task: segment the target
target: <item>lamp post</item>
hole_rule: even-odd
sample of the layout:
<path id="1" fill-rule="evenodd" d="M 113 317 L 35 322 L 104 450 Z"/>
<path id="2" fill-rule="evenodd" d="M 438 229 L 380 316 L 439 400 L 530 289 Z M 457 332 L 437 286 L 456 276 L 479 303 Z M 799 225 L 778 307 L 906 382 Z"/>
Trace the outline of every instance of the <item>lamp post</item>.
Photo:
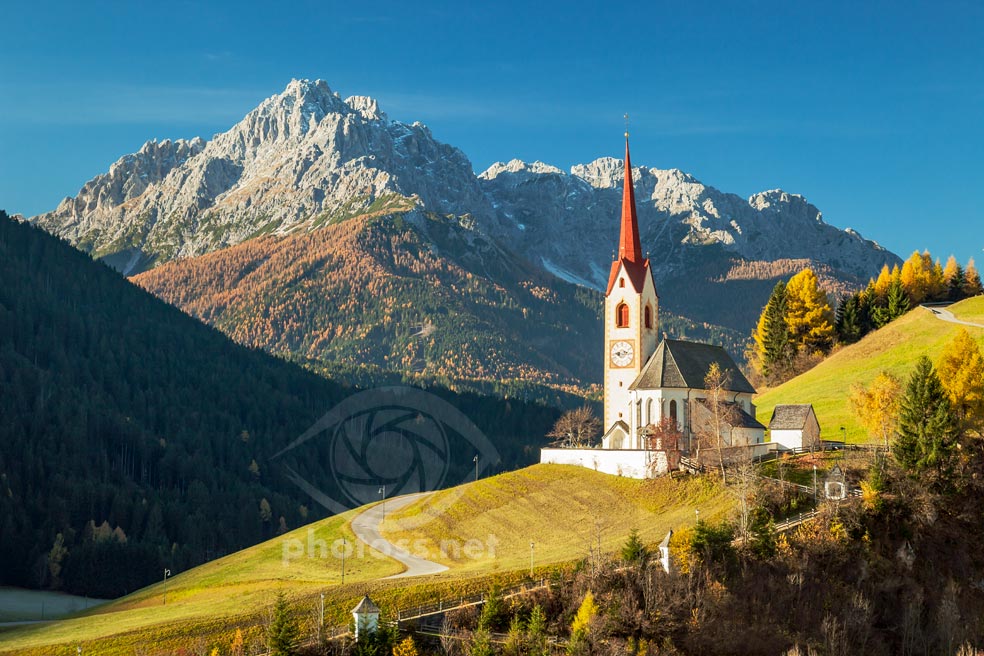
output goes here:
<path id="1" fill-rule="evenodd" d="M 478 467 L 479 463 L 479 456 L 476 454 L 473 459 L 473 461 L 475 465 L 475 481 L 477 482 L 479 475 L 479 471 Z"/>
<path id="2" fill-rule="evenodd" d="M 342 538 L 343 546 L 341 561 L 341 582 L 344 586 L 345 572 L 345 559 L 347 548 L 347 542 L 344 537 Z"/>
<path id="3" fill-rule="evenodd" d="M 166 587 L 168 578 L 171 574 L 171 569 L 165 568 L 163 572 L 164 576 L 164 580 L 163 581 L 164 585 L 163 592 L 163 605 L 166 605 Z"/>
<path id="4" fill-rule="evenodd" d="M 817 484 L 817 468 L 816 464 L 813 465 L 814 499 L 814 505 L 817 506 L 817 497 L 818 493 Z"/>
<path id="5" fill-rule="evenodd" d="M 318 642 L 320 643 L 321 641 L 324 622 L 324 605 L 325 595 L 323 591 L 320 595 L 320 619 L 318 629 Z"/>
<path id="6" fill-rule="evenodd" d="M 699 508 L 695 508 L 696 523 L 699 524 L 700 520 L 700 513 Z"/>
<path id="7" fill-rule="evenodd" d="M 842 435 L 842 443 L 843 441 L 846 447 L 846 427 L 844 426 L 840 426 L 840 430 Z"/>
<path id="8" fill-rule="evenodd" d="M 383 519 L 385 519 L 385 510 L 386 486 L 384 485 L 379 488 L 379 493 L 381 497 L 382 501 L 382 509 Z"/>

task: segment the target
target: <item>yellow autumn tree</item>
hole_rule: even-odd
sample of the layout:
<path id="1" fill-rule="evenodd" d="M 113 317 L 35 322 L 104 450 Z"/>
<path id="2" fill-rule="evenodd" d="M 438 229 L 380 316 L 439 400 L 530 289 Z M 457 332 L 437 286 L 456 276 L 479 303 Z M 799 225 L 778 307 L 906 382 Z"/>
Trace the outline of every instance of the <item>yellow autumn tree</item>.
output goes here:
<path id="1" fill-rule="evenodd" d="M 883 300 L 887 298 L 888 291 L 892 281 L 892 274 L 887 264 L 882 266 L 882 268 L 877 278 L 874 282 L 874 290 L 876 295 L 879 300 Z"/>
<path id="2" fill-rule="evenodd" d="M 984 418 L 984 360 L 979 345 L 963 327 L 951 342 L 946 345 L 937 364 L 937 372 L 941 382 L 959 419 L 967 425 L 979 425 Z"/>
<path id="3" fill-rule="evenodd" d="M 933 265 L 929 276 L 928 299 L 933 301 L 946 299 L 947 289 L 943 268 L 938 258 Z"/>
<path id="4" fill-rule="evenodd" d="M 243 634 L 240 628 L 237 628 L 231 643 L 230 650 L 232 656 L 243 656 L 245 652 L 245 643 Z"/>
<path id="5" fill-rule="evenodd" d="M 393 656 L 418 656 L 418 650 L 412 637 L 408 636 L 393 648 Z"/>
<path id="6" fill-rule="evenodd" d="M 806 268 L 791 278 L 786 287 L 786 320 L 789 330 L 791 343 L 797 351 L 809 354 L 828 351 L 833 343 L 835 333 L 834 328 L 834 314 L 825 292 L 820 288 L 818 280 L 812 269 Z"/>
<path id="7" fill-rule="evenodd" d="M 984 287 L 982 287 L 981 279 L 973 258 L 969 259 L 964 272 L 964 281 L 962 291 L 964 296 L 971 297 L 984 293 Z"/>
<path id="8" fill-rule="evenodd" d="M 891 436 L 896 432 L 902 387 L 900 380 L 886 372 L 881 372 L 872 382 L 868 388 L 856 383 L 851 390 L 850 402 L 855 415 L 864 427 L 872 434 L 880 438 L 887 448 Z"/>
<path id="9" fill-rule="evenodd" d="M 962 275 L 962 270 L 956 259 L 953 255 L 950 255 L 943 270 L 943 276 L 944 280 L 948 285 L 958 274 Z"/>
<path id="10" fill-rule="evenodd" d="M 928 271 L 926 259 L 916 250 L 903 264 L 900 274 L 901 283 L 912 304 L 917 304 L 923 302 L 929 294 L 932 263 L 930 262 Z"/>
<path id="11" fill-rule="evenodd" d="M 586 594 L 572 623 L 571 628 L 571 642 L 577 642 L 585 639 L 589 633 L 591 621 L 597 616 L 599 610 L 597 604 L 594 599 L 593 593 L 589 590 Z"/>

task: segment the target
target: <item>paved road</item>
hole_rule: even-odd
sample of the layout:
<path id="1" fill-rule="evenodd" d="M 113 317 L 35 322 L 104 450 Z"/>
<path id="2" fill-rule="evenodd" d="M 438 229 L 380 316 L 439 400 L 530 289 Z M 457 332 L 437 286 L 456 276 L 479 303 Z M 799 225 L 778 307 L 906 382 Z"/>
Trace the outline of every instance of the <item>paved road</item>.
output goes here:
<path id="1" fill-rule="evenodd" d="M 392 499 L 388 499 L 382 504 L 378 504 L 359 514 L 352 521 L 352 529 L 358 539 L 366 544 L 403 564 L 407 568 L 404 572 L 387 578 L 399 578 L 429 575 L 445 571 L 447 567 L 438 563 L 416 556 L 384 539 L 378 530 L 385 514 L 402 508 L 430 493 L 427 492 L 407 495 Z"/>
<path id="2" fill-rule="evenodd" d="M 963 325 L 980 328 L 984 328 L 984 324 L 969 322 L 958 319 L 945 307 L 936 307 L 923 305 L 923 307 L 929 310 L 937 318 L 943 321 Z"/>

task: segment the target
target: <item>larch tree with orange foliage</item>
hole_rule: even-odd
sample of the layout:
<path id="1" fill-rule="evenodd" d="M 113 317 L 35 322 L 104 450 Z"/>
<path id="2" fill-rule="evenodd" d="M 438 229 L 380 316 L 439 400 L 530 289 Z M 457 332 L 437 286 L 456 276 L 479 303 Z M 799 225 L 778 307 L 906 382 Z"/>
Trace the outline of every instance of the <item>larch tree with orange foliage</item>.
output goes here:
<path id="1" fill-rule="evenodd" d="M 946 345 L 937 364 L 937 373 L 958 419 L 965 428 L 979 427 L 984 419 L 984 358 L 979 345 L 965 328 L 962 328 L 951 342 Z"/>
<path id="2" fill-rule="evenodd" d="M 786 287 L 786 319 L 792 343 L 797 351 L 809 355 L 828 352 L 833 344 L 835 335 L 834 326 L 834 313 L 825 292 L 820 288 L 817 277 L 811 268 L 807 268 L 791 278 Z"/>
<path id="3" fill-rule="evenodd" d="M 901 381 L 887 372 L 881 372 L 867 388 L 857 383 L 852 388 L 850 400 L 853 411 L 863 426 L 872 434 L 880 438 L 887 447 L 891 438 L 897 431 L 899 407 L 902 389 Z"/>

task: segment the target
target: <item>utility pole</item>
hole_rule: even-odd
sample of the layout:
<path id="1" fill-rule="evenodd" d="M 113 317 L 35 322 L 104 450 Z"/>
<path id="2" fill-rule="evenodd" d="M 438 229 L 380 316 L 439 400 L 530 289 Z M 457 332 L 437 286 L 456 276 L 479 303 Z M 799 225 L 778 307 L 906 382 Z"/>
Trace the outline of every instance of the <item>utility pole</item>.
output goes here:
<path id="1" fill-rule="evenodd" d="M 534 543 L 531 539 L 530 544 L 530 576 L 532 580 L 534 573 Z"/>
<path id="2" fill-rule="evenodd" d="M 164 579 L 163 584 L 164 582 L 163 595 L 163 605 L 166 605 L 166 593 L 167 579 L 171 574 L 171 570 L 165 567 L 164 572 Z"/>
<path id="3" fill-rule="evenodd" d="M 345 557 L 347 549 L 347 541 L 343 536 L 342 540 L 343 542 L 343 546 L 341 562 L 341 582 L 344 586 L 345 574 Z"/>
<path id="4" fill-rule="evenodd" d="M 322 638 L 322 634 L 324 623 L 324 605 L 325 595 L 323 591 L 320 595 L 320 619 L 318 629 L 318 641 L 320 645 Z"/>
<path id="5" fill-rule="evenodd" d="M 473 461 L 475 465 L 475 480 L 477 483 L 479 476 L 479 468 L 478 470 L 479 462 L 479 456 L 476 454 L 473 459 Z"/>
<path id="6" fill-rule="evenodd" d="M 816 464 L 813 465 L 814 499 L 814 504 L 816 508 L 817 502 L 818 493 L 817 482 L 817 468 Z"/>

